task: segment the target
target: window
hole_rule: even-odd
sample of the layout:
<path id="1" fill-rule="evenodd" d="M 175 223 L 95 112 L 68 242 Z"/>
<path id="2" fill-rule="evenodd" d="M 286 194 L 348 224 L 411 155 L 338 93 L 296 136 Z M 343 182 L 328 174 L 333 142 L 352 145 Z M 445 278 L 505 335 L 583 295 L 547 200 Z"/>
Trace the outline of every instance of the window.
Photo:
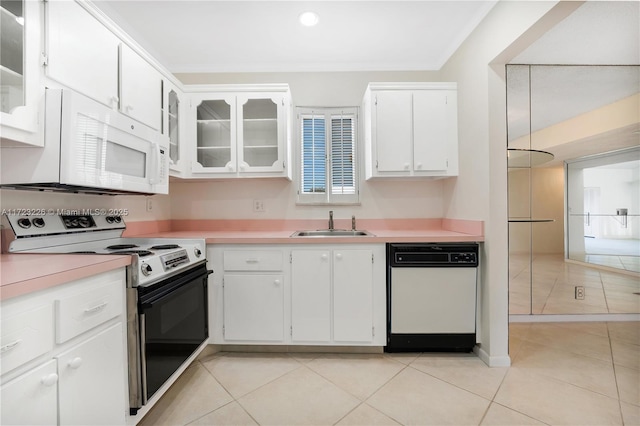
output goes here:
<path id="1" fill-rule="evenodd" d="M 358 189 L 357 156 L 356 148 L 357 144 L 357 108 L 340 109 L 336 108 L 298 108 L 298 114 L 300 137 L 300 153 L 298 203 L 321 204 L 351 204 L 358 203 L 359 193 Z"/>

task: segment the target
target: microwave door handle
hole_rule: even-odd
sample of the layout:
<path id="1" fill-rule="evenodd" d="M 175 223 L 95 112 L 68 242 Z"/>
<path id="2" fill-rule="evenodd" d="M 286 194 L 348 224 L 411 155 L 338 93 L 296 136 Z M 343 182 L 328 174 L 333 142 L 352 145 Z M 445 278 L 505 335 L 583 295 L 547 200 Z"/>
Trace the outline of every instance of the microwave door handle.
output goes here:
<path id="1" fill-rule="evenodd" d="M 157 184 L 161 182 L 161 155 L 160 151 L 161 149 L 159 144 L 153 141 L 152 146 L 152 151 L 151 156 L 152 154 L 153 171 L 153 175 L 149 177 L 149 184 Z"/>

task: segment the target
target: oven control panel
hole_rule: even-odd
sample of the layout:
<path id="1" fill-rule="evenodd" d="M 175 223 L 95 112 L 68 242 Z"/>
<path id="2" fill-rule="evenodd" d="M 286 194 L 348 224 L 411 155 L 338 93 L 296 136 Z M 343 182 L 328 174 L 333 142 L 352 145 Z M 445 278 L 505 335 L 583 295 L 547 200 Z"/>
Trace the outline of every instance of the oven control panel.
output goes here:
<path id="1" fill-rule="evenodd" d="M 66 229 L 77 229 L 96 228 L 96 223 L 91 215 L 61 215 L 60 217 Z"/>
<path id="2" fill-rule="evenodd" d="M 164 270 L 167 271 L 189 262 L 189 258 L 186 249 L 181 250 L 164 255 L 160 256 L 161 262 Z"/>

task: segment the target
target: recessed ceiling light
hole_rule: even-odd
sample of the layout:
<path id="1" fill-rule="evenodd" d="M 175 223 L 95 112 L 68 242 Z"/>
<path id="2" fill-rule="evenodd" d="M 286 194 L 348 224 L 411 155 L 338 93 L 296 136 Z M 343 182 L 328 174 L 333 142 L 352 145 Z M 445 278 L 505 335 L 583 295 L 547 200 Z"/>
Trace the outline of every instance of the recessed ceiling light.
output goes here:
<path id="1" fill-rule="evenodd" d="M 302 25 L 305 26 L 309 27 L 314 26 L 319 22 L 319 17 L 316 13 L 312 12 L 305 12 L 299 15 L 299 20 Z"/>

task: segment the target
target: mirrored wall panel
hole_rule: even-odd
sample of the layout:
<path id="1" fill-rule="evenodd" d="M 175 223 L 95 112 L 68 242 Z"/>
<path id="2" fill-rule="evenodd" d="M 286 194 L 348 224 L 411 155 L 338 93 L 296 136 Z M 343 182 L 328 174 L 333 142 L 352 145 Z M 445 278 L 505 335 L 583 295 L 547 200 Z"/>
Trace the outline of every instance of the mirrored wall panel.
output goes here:
<path id="1" fill-rule="evenodd" d="M 637 218 L 640 193 L 637 151 L 640 146 L 640 66 L 593 66 L 507 65 L 507 83 L 509 239 L 510 314 L 559 314 L 640 313 L 639 227 Z M 596 158 L 609 159 L 593 163 Z"/>

